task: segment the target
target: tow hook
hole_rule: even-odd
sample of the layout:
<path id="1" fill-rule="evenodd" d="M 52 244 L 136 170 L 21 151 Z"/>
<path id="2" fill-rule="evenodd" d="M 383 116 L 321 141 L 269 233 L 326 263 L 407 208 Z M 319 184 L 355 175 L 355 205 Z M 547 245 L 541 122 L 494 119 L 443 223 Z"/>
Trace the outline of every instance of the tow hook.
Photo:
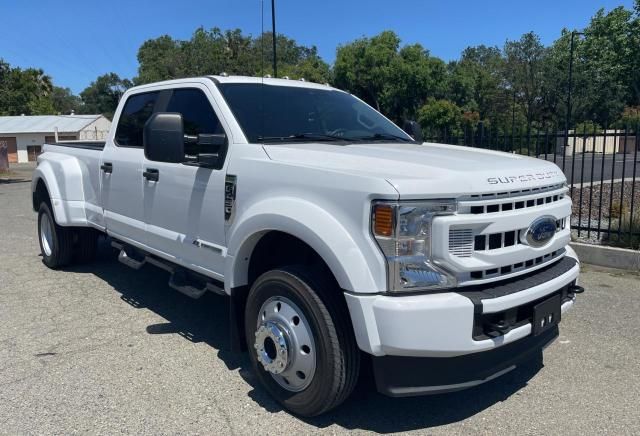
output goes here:
<path id="1" fill-rule="evenodd" d="M 582 286 L 576 285 L 570 285 L 567 292 L 575 294 L 580 294 L 584 292 L 585 290 Z"/>
<path id="2" fill-rule="evenodd" d="M 496 332 L 502 335 L 506 334 L 511 328 L 511 325 L 507 321 L 503 319 L 498 321 L 494 323 L 487 323 L 487 325 L 490 329 L 492 329 L 487 332 L 491 335 L 492 332 L 496 337 L 495 332 Z"/>

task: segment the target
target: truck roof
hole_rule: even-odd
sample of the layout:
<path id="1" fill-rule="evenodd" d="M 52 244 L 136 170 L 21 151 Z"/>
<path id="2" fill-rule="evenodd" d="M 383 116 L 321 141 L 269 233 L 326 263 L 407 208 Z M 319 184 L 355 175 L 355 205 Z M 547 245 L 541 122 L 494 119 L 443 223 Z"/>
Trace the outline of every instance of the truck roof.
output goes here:
<path id="1" fill-rule="evenodd" d="M 218 83 L 250 83 L 263 84 L 275 86 L 284 86 L 330 90 L 339 90 L 332 87 L 328 84 L 321 84 L 300 80 L 279 78 L 244 76 L 235 76 L 210 75 L 204 76 L 176 79 L 150 83 L 133 87 L 128 91 L 135 91 L 158 85 L 177 85 L 191 82 L 195 79 L 208 79 L 213 80 Z"/>

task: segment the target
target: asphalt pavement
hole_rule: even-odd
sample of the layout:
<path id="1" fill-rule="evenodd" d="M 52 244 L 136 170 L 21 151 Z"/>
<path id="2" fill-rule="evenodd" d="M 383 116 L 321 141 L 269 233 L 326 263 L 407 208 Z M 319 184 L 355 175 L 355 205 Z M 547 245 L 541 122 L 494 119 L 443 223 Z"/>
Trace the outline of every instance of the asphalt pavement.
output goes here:
<path id="1" fill-rule="evenodd" d="M 409 431 L 426 434 L 640 434 L 640 279 L 634 274 L 585 266 L 580 280 L 586 289 L 573 310 L 563 316 L 560 336 L 545 352 L 544 364 L 530 363 L 484 385 L 457 393 L 426 397 L 395 399 L 381 396 L 373 391 L 370 378 L 364 377 L 353 396 L 342 407 L 317 419 L 299 419 L 282 410 L 256 382 L 246 356 L 229 351 L 228 301 L 212 294 L 195 301 L 167 287 L 167 274 L 150 266 L 136 272 L 117 262 L 115 253 L 104 243 L 94 264 L 58 271 L 48 270 L 41 262 L 36 234 L 36 215 L 31 211 L 29 183 L 0 183 L 0 434 L 279 434 L 340 433 L 348 431 L 385 433 Z"/>

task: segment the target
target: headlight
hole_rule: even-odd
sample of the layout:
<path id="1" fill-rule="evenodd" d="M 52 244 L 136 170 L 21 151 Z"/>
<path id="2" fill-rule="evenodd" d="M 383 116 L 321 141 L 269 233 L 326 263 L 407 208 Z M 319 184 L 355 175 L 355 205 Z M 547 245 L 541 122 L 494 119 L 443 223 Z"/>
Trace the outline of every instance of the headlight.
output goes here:
<path id="1" fill-rule="evenodd" d="M 371 224 L 372 232 L 386 259 L 388 267 L 388 288 L 391 292 L 430 290 L 455 287 L 457 283 L 455 277 L 433 263 L 431 246 L 432 238 L 431 232 L 433 218 L 438 215 L 445 215 L 454 213 L 456 209 L 456 204 L 454 200 L 434 200 L 430 201 L 421 201 L 391 202 L 377 201 L 372 204 Z"/>

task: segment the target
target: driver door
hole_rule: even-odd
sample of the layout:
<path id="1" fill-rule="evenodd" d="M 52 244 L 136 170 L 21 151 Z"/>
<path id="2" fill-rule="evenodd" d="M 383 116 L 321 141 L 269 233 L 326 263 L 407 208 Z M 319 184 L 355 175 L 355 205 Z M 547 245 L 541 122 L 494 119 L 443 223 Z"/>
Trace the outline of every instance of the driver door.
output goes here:
<path id="1" fill-rule="evenodd" d="M 224 198 L 226 145 L 221 149 L 210 149 L 211 145 L 199 144 L 193 139 L 202 134 L 223 134 L 224 130 L 212 105 L 213 101 L 207 88 L 194 83 L 194 87 L 174 89 L 163 112 L 182 114 L 185 136 L 192 139 L 185 144 L 185 163 L 170 163 L 151 161 L 145 156 L 143 164 L 143 173 L 150 175 L 143 183 L 144 212 L 149 246 L 171 260 L 211 276 L 221 278 L 224 271 L 225 238 L 224 227 Z M 199 155 L 207 155 L 206 162 L 199 162 Z"/>

